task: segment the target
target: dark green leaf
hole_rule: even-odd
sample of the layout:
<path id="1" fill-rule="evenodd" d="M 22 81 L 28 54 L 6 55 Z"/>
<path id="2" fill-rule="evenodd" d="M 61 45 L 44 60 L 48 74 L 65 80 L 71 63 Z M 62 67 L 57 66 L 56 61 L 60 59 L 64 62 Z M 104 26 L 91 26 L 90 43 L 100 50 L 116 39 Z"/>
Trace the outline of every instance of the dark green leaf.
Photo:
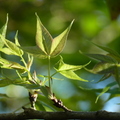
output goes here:
<path id="1" fill-rule="evenodd" d="M 92 73 L 97 74 L 95 73 L 101 74 L 114 73 L 114 72 L 116 65 L 117 64 L 109 63 L 100 62 L 96 64 L 92 70 L 85 69 L 88 71 Z"/>
<path id="2" fill-rule="evenodd" d="M 105 80 L 109 78 L 112 74 L 110 73 L 108 73 L 104 75 L 103 76 L 97 83 Z"/>
<path id="3" fill-rule="evenodd" d="M 29 47 L 20 47 L 22 50 L 34 56 L 42 59 L 46 59 L 48 57 L 39 47 L 35 46 L 31 46 Z"/>
<path id="4" fill-rule="evenodd" d="M 120 60 L 120 54 L 117 52 L 111 49 L 109 47 L 106 47 L 106 46 L 101 46 L 94 43 L 93 44 L 100 48 L 103 50 L 109 53 L 111 55 L 114 56 L 114 58 L 119 59 Z M 91 42 L 92 43 L 92 42 Z"/>
<path id="5" fill-rule="evenodd" d="M 115 79 L 117 82 L 120 88 L 120 69 L 117 65 L 115 68 L 114 75 Z"/>
<path id="6" fill-rule="evenodd" d="M 102 62 L 115 63 L 117 63 L 117 61 L 113 58 L 107 55 L 97 54 L 84 54 L 87 55 L 87 56 Z"/>

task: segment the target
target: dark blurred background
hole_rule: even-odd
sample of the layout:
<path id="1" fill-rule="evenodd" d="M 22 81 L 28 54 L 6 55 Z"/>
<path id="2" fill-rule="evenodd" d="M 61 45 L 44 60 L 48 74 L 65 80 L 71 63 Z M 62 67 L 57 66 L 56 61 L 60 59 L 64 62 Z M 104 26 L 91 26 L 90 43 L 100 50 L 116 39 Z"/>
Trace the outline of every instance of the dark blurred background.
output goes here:
<path id="1" fill-rule="evenodd" d="M 105 53 L 87 41 L 89 40 L 98 44 L 107 45 L 115 50 L 119 52 L 120 50 L 119 43 L 120 45 L 120 19 L 119 15 L 120 11 L 119 6 L 119 0 L 114 0 L 114 2 L 110 0 L 0 0 L 0 26 L 2 27 L 6 20 L 6 16 L 8 12 L 9 16 L 9 20 L 7 34 L 7 39 L 14 41 L 14 36 L 17 30 L 19 31 L 18 37 L 20 42 L 21 46 L 35 46 L 36 23 L 36 19 L 35 12 L 38 14 L 41 20 L 44 25 L 49 31 L 53 37 L 54 37 L 61 33 L 70 23 L 74 19 L 75 19 L 74 23 L 69 34 L 67 43 L 61 55 L 63 56 L 65 63 L 72 64 L 76 65 L 85 64 L 91 60 L 78 52 L 80 50 L 87 53 Z M 76 111 L 84 111 L 99 110 L 103 109 L 111 111 L 120 111 L 118 103 L 120 99 L 118 97 L 106 102 L 107 98 L 110 94 L 106 94 L 102 95 L 96 104 L 95 100 L 98 94 L 93 91 L 85 91 L 79 88 L 81 86 L 87 88 L 104 88 L 106 84 L 107 84 L 115 79 L 111 78 L 104 82 L 96 83 L 100 78 L 100 75 L 94 75 L 89 73 L 84 70 L 81 70 L 77 72 L 79 76 L 90 81 L 95 80 L 92 82 L 84 83 L 79 81 L 71 80 L 58 80 L 54 81 L 54 86 L 53 84 L 54 91 L 58 97 L 58 98 L 62 99 L 66 106 Z M 0 97 L 0 112 L 8 112 L 13 111 L 20 107 L 28 102 L 28 97 L 27 90 L 23 87 L 11 85 L 11 86 L 0 88 L 1 93 L 5 93 L 12 98 L 6 98 Z M 33 67 L 37 72 L 39 74 L 45 74 L 47 61 L 45 60 L 35 59 Z M 52 59 L 53 66 L 59 59 L 59 57 Z M 96 61 L 92 61 L 88 68 L 92 68 Z M 59 76 L 58 77 L 62 78 L 64 77 Z"/>

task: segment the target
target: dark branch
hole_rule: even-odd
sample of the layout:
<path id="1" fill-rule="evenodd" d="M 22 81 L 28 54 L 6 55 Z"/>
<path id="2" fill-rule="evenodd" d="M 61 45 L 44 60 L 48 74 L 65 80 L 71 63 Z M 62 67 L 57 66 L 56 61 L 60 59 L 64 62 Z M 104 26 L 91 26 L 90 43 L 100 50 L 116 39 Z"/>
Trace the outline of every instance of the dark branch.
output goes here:
<path id="1" fill-rule="evenodd" d="M 23 106 L 24 112 L 20 113 L 14 113 L 0 114 L 0 120 L 19 120 L 34 119 L 40 119 L 51 120 L 55 119 L 59 120 L 72 119 L 82 119 L 80 120 L 84 119 L 87 120 L 85 119 L 90 120 L 119 120 L 120 118 L 120 113 L 114 112 L 101 111 L 85 112 L 71 112 L 73 111 L 69 112 L 45 112 L 39 111 L 29 108 L 24 108 Z"/>

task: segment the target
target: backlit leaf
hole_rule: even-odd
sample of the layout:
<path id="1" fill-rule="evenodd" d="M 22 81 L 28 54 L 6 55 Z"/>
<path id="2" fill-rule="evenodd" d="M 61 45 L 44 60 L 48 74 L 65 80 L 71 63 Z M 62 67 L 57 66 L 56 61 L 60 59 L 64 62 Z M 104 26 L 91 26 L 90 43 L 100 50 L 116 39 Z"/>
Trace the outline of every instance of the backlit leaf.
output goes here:
<path id="1" fill-rule="evenodd" d="M 1 34 L 0 37 L 6 46 L 12 51 L 14 55 L 20 56 L 23 55 L 23 51 L 14 43 L 6 39 L 5 39 Z"/>
<path id="2" fill-rule="evenodd" d="M 81 81 L 88 82 L 88 80 L 86 80 L 80 77 L 74 72 L 70 70 L 71 71 L 59 71 L 61 72 L 58 72 L 67 78 L 74 80 L 80 80 Z"/>
<path id="3" fill-rule="evenodd" d="M 18 70 L 27 71 L 26 68 L 18 63 L 10 61 L 7 60 L 0 57 L 0 67 L 3 68 L 10 69 L 14 69 Z"/>
<path id="4" fill-rule="evenodd" d="M 36 43 L 39 48 L 46 54 L 49 55 L 50 54 L 50 50 L 53 38 L 52 40 L 52 37 L 45 27 L 44 27 L 39 18 L 37 14 L 36 13 L 37 21 L 37 25 L 36 38 Z"/>
<path id="5" fill-rule="evenodd" d="M 18 32 L 17 30 L 15 37 L 15 44 L 18 46 L 20 46 L 18 39 Z"/>
<path id="6" fill-rule="evenodd" d="M 59 71 L 63 71 L 72 70 L 73 71 L 78 70 L 86 66 L 87 65 L 72 65 L 64 63 L 62 57 L 61 58 L 59 62 L 59 65 L 57 69 Z"/>
<path id="7" fill-rule="evenodd" d="M 63 49 L 66 43 L 67 37 L 69 32 L 74 20 L 73 20 L 67 29 L 64 31 L 59 35 L 53 39 L 51 48 L 50 55 L 53 57 L 59 54 Z"/>
<path id="8" fill-rule="evenodd" d="M 0 51 L 8 55 L 14 55 L 14 52 L 10 49 L 6 47 L 5 47 L 0 50 Z"/>
<path id="9" fill-rule="evenodd" d="M 0 29 L 0 33 L 5 39 L 7 28 L 8 20 L 8 16 L 7 14 L 6 22 L 4 26 Z M 4 45 L 4 43 L 1 39 L 0 37 L 0 50 Z"/>

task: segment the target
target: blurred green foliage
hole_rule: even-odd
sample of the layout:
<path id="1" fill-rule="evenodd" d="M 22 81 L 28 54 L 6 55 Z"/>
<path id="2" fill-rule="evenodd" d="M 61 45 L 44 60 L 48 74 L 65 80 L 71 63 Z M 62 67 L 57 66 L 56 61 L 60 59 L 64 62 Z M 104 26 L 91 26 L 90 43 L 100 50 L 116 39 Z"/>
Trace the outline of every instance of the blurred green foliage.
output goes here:
<path id="1" fill-rule="evenodd" d="M 92 41 L 98 44 L 107 45 L 112 48 L 119 52 L 120 50 L 119 43 L 120 45 L 120 26 L 119 13 L 119 9 L 117 9 L 118 13 L 113 20 L 114 12 L 110 9 L 112 5 L 115 9 L 117 4 L 111 4 L 110 0 L 94 0 L 46 0 L 0 0 L 0 26 L 3 26 L 6 20 L 6 14 L 9 13 L 9 21 L 8 25 L 7 38 L 13 41 L 16 30 L 20 30 L 18 35 L 20 44 L 23 46 L 35 45 L 36 21 L 35 12 L 38 14 L 42 22 L 50 32 L 52 36 L 56 36 L 68 26 L 71 21 L 75 18 L 75 21 L 69 34 L 67 43 L 62 53 L 65 62 L 76 65 L 79 64 L 83 64 L 87 63 L 90 59 L 79 53 L 79 50 L 89 53 L 104 53 L 99 49 L 90 43 L 86 41 L 88 40 Z M 87 87 L 91 87 L 95 88 L 98 87 L 103 88 L 106 83 L 105 81 L 101 86 L 96 83 L 101 76 L 85 73 L 87 72 L 83 70 L 78 72 L 79 75 L 84 78 L 90 80 L 94 80 L 94 82 L 84 83 L 77 81 L 67 81 L 69 80 L 55 82 L 54 90 L 58 98 L 62 99 L 64 103 L 67 107 L 76 111 L 87 110 L 99 110 L 104 108 L 105 104 L 105 99 L 100 98 L 96 104 L 95 101 L 97 94 L 93 91 L 87 91 L 80 89 L 80 86 Z M 28 100 L 26 91 L 26 95 L 22 95 L 24 88 L 18 88 L 13 86 L 9 86 L 8 88 L 1 89 L 3 93 L 7 92 L 8 96 L 10 97 L 12 92 L 13 97 L 15 97 L 18 99 L 10 98 L 0 98 L 0 106 L 2 111 L 7 111 L 14 110 L 23 105 L 27 103 Z M 45 60 L 36 59 L 33 68 L 43 74 L 46 69 L 46 65 L 47 61 Z M 96 61 L 92 61 L 88 68 L 92 68 Z M 58 58 L 53 59 L 53 63 L 57 62 Z M 18 60 L 18 58 L 12 58 L 12 57 L 8 59 Z M 16 94 L 15 90 L 20 94 Z M 115 0 L 116 3 L 119 0 Z M 109 83 L 110 80 L 106 81 Z M 11 75 L 12 72 L 8 74 Z M 5 56 L 6 58 L 9 56 Z"/>

